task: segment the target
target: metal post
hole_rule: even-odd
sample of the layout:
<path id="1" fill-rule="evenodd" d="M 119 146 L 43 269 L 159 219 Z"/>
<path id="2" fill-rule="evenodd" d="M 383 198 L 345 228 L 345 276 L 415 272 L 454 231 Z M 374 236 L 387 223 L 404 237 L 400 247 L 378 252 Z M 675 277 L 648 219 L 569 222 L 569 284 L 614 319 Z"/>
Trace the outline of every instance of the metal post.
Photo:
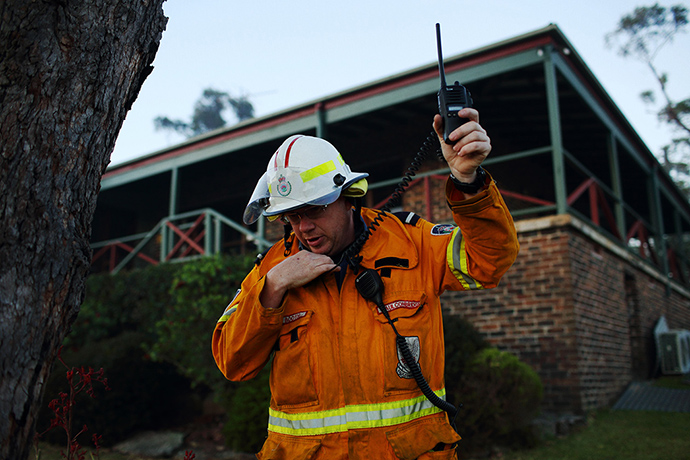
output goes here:
<path id="1" fill-rule="evenodd" d="M 552 151 L 553 171 L 554 184 L 557 214 L 565 214 L 567 211 L 567 195 L 565 175 L 565 169 L 560 118 L 556 69 L 551 56 L 553 49 L 547 46 L 544 50 L 544 63 L 545 83 Z"/>
<path id="2" fill-rule="evenodd" d="M 175 167 L 171 169 L 171 176 L 169 196 L 169 200 L 168 219 L 170 219 L 177 214 L 178 195 L 179 185 L 179 168 Z M 165 224 L 161 229 L 161 262 L 164 261 L 168 254 L 172 249 L 173 239 L 171 231 Z"/>
<path id="3" fill-rule="evenodd" d="M 177 213 L 178 191 L 179 172 L 179 168 L 176 167 L 171 170 L 171 177 L 169 199 L 169 206 L 168 217 L 173 216 Z"/>
<path id="4" fill-rule="evenodd" d="M 169 235 L 169 229 L 166 223 L 168 219 L 166 218 L 162 223 L 160 230 L 160 241 L 159 262 L 165 262 L 167 255 L 169 251 L 169 241 L 168 243 Z"/>
<path id="5" fill-rule="evenodd" d="M 666 277 L 669 273 L 669 266 L 668 255 L 666 249 L 666 243 L 664 237 L 665 232 L 662 213 L 661 193 L 658 175 L 659 164 L 655 163 L 652 169 L 648 187 L 650 208 L 655 242 L 655 249 L 661 263 L 660 269 Z"/>
<path id="6" fill-rule="evenodd" d="M 221 236 L 222 229 L 220 220 L 214 215 L 213 223 L 214 225 L 214 254 L 220 254 L 221 250 Z"/>
<path id="7" fill-rule="evenodd" d="M 685 261 L 686 259 L 686 254 L 684 249 L 682 231 L 682 225 L 680 213 L 675 209 L 673 214 L 674 224 L 674 236 L 671 242 L 672 249 L 676 255 L 677 263 L 677 268 L 681 277 L 680 282 L 687 279 L 687 273 Z"/>
<path id="8" fill-rule="evenodd" d="M 327 139 L 327 126 L 326 113 L 325 106 L 323 102 L 319 102 L 315 105 L 316 115 L 316 136 L 323 139 Z"/>
<path id="9" fill-rule="evenodd" d="M 257 232 L 260 238 L 265 239 L 265 235 L 266 229 L 265 230 L 266 222 L 265 218 L 262 216 L 258 219 Z M 262 252 L 265 248 L 263 244 L 259 243 L 258 246 L 260 252 Z"/>
<path id="10" fill-rule="evenodd" d="M 619 234 L 620 234 L 622 239 L 625 239 L 625 217 L 623 205 L 622 184 L 616 138 L 614 134 L 610 131 L 608 138 L 609 166 L 610 164 L 612 188 L 615 196 L 614 211 Z"/>
<path id="11" fill-rule="evenodd" d="M 209 212 L 206 212 L 204 216 L 204 233 L 205 231 L 204 240 L 204 251 L 206 256 L 215 255 L 213 251 L 212 239 L 213 235 L 212 236 L 213 231 L 212 226 L 211 216 Z"/>

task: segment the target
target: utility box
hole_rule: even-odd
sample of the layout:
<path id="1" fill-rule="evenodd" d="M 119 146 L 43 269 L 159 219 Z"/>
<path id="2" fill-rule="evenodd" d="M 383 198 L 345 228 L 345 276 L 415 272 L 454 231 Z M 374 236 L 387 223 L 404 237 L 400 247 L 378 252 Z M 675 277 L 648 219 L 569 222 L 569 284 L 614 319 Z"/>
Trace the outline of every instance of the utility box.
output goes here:
<path id="1" fill-rule="evenodd" d="M 690 331 L 686 330 L 669 330 L 658 335 L 659 352 L 660 354 L 661 368 L 663 374 L 686 374 L 690 373 Z"/>

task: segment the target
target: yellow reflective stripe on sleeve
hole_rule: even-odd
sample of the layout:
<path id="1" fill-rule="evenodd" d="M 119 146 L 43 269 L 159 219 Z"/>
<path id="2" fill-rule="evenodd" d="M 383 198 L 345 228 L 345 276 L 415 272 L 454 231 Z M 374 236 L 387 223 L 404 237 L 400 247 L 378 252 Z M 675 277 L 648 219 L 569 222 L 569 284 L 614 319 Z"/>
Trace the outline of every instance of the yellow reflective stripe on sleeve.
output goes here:
<path id="1" fill-rule="evenodd" d="M 326 162 L 300 173 L 300 177 L 304 183 L 328 173 L 336 170 L 336 164 L 331 160 Z"/>
<path id="2" fill-rule="evenodd" d="M 483 289 L 483 286 L 469 275 L 468 262 L 465 245 L 465 241 L 459 227 L 457 227 L 453 232 L 451 239 L 447 247 L 447 263 L 452 272 L 466 290 L 474 290 Z"/>
<path id="3" fill-rule="evenodd" d="M 237 306 L 236 305 L 234 306 L 228 306 L 221 317 L 219 318 L 218 323 L 227 321 L 233 313 L 237 310 Z"/>
<path id="4" fill-rule="evenodd" d="M 431 403 L 424 395 L 412 399 L 380 404 L 352 405 L 339 409 L 315 412 L 291 414 L 269 409 L 269 419 L 268 430 L 274 432 L 296 436 L 320 435 L 345 431 L 353 429 L 373 428 L 391 426 L 400 424 L 442 411 Z M 440 397 L 445 399 L 445 389 L 434 392 Z"/>

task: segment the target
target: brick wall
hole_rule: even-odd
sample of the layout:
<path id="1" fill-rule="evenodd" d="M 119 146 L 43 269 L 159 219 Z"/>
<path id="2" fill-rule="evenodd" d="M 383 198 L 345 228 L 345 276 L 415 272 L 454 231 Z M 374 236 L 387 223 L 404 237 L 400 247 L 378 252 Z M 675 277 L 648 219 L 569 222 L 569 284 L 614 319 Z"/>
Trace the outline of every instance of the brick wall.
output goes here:
<path id="1" fill-rule="evenodd" d="M 626 271 L 626 289 L 630 292 L 628 296 L 628 309 L 630 317 L 631 351 L 633 359 L 632 368 L 633 377 L 637 379 L 645 379 L 658 370 L 658 366 L 653 335 L 653 330 L 662 314 L 666 319 L 670 329 L 690 329 L 690 292 L 679 288 L 671 289 L 656 277 L 645 271 L 627 266 Z"/>
<path id="2" fill-rule="evenodd" d="M 492 345 L 514 354 L 538 371 L 544 385 L 545 400 L 549 409 L 557 412 L 576 411 L 580 388 L 576 342 L 576 322 L 573 306 L 573 286 L 568 254 L 569 250 L 568 235 L 553 227 L 520 235 L 521 250 L 516 263 L 504 277 L 497 288 L 485 291 L 445 293 L 443 299 L 444 305 L 451 313 L 460 314 L 477 328 Z"/>
<path id="3" fill-rule="evenodd" d="M 621 259 L 570 227 L 563 227 L 561 232 L 567 235 L 569 243 L 569 256 L 572 273 L 573 296 L 578 364 L 581 388 L 581 409 L 586 410 L 607 406 L 617 398 L 632 378 L 632 365 L 629 315 L 625 285 L 625 261 Z"/>
<path id="4" fill-rule="evenodd" d="M 672 290 L 656 272 L 612 244 L 581 230 L 583 224 L 568 215 L 518 222 L 521 251 L 515 264 L 495 289 L 486 291 L 446 293 L 443 298 L 444 308 L 469 320 L 494 346 L 513 353 L 536 370 L 541 376 L 545 391 L 544 410 L 556 412 L 581 412 L 611 405 L 632 379 L 648 379 L 654 370 L 653 329 L 661 314 L 665 315 L 671 328 L 690 328 L 690 293 L 675 286 Z"/>
<path id="5" fill-rule="evenodd" d="M 439 176 L 434 175 L 421 178 L 410 185 L 407 191 L 403 196 L 403 209 L 407 211 L 415 212 L 423 218 L 431 222 L 441 223 L 452 222 L 452 214 L 446 202 L 445 195 L 445 184 L 447 179 L 447 175 Z M 429 202 L 431 205 L 431 211 L 427 212 Z"/>

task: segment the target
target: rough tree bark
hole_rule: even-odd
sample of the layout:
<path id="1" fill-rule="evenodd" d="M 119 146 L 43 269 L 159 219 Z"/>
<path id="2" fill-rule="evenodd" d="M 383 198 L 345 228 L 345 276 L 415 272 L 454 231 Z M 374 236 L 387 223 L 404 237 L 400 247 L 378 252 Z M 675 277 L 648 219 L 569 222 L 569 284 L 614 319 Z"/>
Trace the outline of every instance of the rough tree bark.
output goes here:
<path id="1" fill-rule="evenodd" d="M 101 177 L 107 165 L 123 120 L 148 75 L 167 21 L 162 10 L 163 0 L 0 0 L 0 444 L 0 459 L 26 459 L 30 452 L 36 415 L 41 403 L 43 386 L 56 353 L 78 312 L 91 259 L 89 243 L 92 219 Z"/>

